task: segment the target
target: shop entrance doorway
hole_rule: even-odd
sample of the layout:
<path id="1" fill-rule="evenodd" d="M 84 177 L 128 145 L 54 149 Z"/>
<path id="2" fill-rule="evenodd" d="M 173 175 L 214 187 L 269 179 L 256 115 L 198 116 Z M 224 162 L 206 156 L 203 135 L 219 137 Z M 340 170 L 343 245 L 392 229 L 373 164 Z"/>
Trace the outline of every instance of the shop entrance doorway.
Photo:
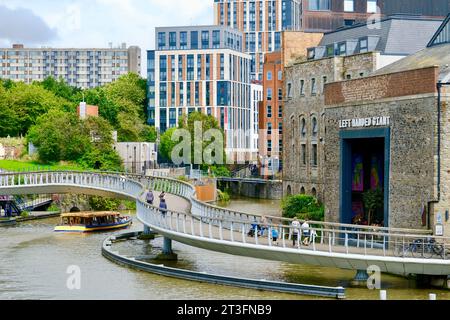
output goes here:
<path id="1" fill-rule="evenodd" d="M 341 143 L 341 222 L 348 224 L 368 225 L 388 227 L 389 223 L 388 219 L 389 181 L 389 137 L 383 129 L 381 130 L 365 130 L 361 132 L 355 131 L 343 132 Z M 370 136 L 371 132 L 377 134 Z"/>

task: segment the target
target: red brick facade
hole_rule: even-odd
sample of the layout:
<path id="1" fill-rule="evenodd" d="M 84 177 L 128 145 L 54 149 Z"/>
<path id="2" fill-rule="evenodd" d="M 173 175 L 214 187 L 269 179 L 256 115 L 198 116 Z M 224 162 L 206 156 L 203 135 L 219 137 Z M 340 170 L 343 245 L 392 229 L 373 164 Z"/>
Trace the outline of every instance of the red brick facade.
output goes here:
<path id="1" fill-rule="evenodd" d="M 334 105 L 358 101 L 368 101 L 380 99 L 406 96 L 432 93 L 436 93 L 437 89 L 436 84 L 438 80 L 439 67 L 428 67 L 426 68 L 418 69 L 382 75 L 378 75 L 370 77 L 345 81 L 332 83 L 325 85 L 325 105 Z"/>

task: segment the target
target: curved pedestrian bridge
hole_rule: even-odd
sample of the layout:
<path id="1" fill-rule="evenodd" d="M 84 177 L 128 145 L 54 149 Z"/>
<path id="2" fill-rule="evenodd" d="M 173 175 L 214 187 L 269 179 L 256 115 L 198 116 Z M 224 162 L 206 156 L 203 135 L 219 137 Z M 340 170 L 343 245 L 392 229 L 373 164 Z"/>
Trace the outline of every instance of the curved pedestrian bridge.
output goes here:
<path id="1" fill-rule="evenodd" d="M 135 200 L 137 204 L 137 216 L 142 223 L 166 238 L 197 247 L 229 254 L 301 264 L 305 264 L 359 270 L 365 270 L 370 266 L 376 266 L 384 273 L 404 274 L 450 275 L 450 239 L 442 237 L 434 237 L 436 244 L 429 241 L 430 235 L 428 231 L 360 226 L 319 222 L 311 222 L 308 231 L 292 227 L 289 219 L 266 216 L 267 220 L 263 222 L 260 215 L 241 212 L 220 208 L 197 200 L 194 187 L 181 181 L 159 177 L 149 177 L 103 173 L 71 172 L 31 172 L 29 173 L 10 173 L 0 175 L 0 194 L 6 195 L 68 193 L 96 195 Z M 169 210 L 163 211 L 144 202 L 145 192 L 149 190 L 164 191 L 169 194 Z M 266 231 L 261 237 L 257 232 L 253 236 L 249 236 L 249 232 L 256 224 L 265 227 Z M 316 236 L 310 236 L 310 243 L 306 246 L 300 238 L 305 237 L 293 237 L 294 233 L 302 235 L 306 231 Z M 279 238 L 276 242 L 270 236 L 273 228 L 278 230 Z"/>

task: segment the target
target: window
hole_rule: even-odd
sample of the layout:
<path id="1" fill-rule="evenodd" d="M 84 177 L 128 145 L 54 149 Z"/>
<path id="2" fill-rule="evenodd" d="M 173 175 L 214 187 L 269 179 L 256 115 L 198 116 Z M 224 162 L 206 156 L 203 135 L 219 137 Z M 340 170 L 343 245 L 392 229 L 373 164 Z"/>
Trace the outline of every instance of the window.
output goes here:
<path id="1" fill-rule="evenodd" d="M 306 129 L 306 121 L 303 117 L 301 120 L 301 137 L 304 138 L 306 137 L 307 130 Z"/>
<path id="2" fill-rule="evenodd" d="M 213 48 L 217 48 L 216 49 L 220 47 L 220 31 L 216 30 L 214 30 L 213 33 Z"/>
<path id="3" fill-rule="evenodd" d="M 318 132 L 318 123 L 317 118 L 313 117 L 312 122 L 312 136 L 315 138 L 317 138 Z"/>
<path id="4" fill-rule="evenodd" d="M 270 101 L 272 100 L 272 88 L 268 88 L 267 91 L 267 100 Z"/>
<path id="5" fill-rule="evenodd" d="M 268 81 L 272 80 L 272 72 L 270 71 L 268 72 L 267 73 L 267 79 Z"/>
<path id="6" fill-rule="evenodd" d="M 301 96 L 305 96 L 305 82 L 304 80 L 300 80 L 300 94 Z"/>
<path id="7" fill-rule="evenodd" d="M 270 121 L 268 124 L 267 133 L 268 135 L 272 135 L 272 124 Z"/>
<path id="8" fill-rule="evenodd" d="M 367 0 L 367 12 L 370 13 L 377 13 L 377 0 Z"/>
<path id="9" fill-rule="evenodd" d="M 307 54 L 308 60 L 313 60 L 315 57 L 315 48 L 310 48 L 309 50 L 308 48 Z"/>
<path id="10" fill-rule="evenodd" d="M 198 31 L 191 31 L 191 49 L 198 49 Z"/>
<path id="11" fill-rule="evenodd" d="M 176 34 L 177 36 L 176 32 L 170 32 L 169 35 L 169 49 L 172 50 L 176 49 L 177 43 Z"/>
<path id="12" fill-rule="evenodd" d="M 278 71 L 278 80 L 282 80 L 283 78 L 283 73 L 280 69 L 280 71 Z"/>
<path id="13" fill-rule="evenodd" d="M 318 155 L 317 150 L 318 152 L 317 145 L 318 144 L 313 144 L 312 147 L 312 153 L 311 157 L 312 155 L 311 163 L 313 166 L 317 166 L 318 164 Z"/>
<path id="14" fill-rule="evenodd" d="M 365 39 L 360 39 L 359 42 L 359 52 L 362 53 L 368 52 L 368 42 L 367 38 L 363 38 Z"/>
<path id="15" fill-rule="evenodd" d="M 311 81 L 311 93 L 312 95 L 316 95 L 317 93 L 316 79 L 314 78 L 312 78 Z"/>
<path id="16" fill-rule="evenodd" d="M 205 49 L 209 48 L 209 32 L 207 31 L 202 31 L 202 48 Z"/>
<path id="17" fill-rule="evenodd" d="M 342 55 L 346 55 L 346 43 L 340 43 L 339 46 L 339 55 L 344 56 Z"/>
<path id="18" fill-rule="evenodd" d="M 350 26 L 354 25 L 356 21 L 353 19 L 345 19 L 344 22 L 344 26 Z"/>
<path id="19" fill-rule="evenodd" d="M 328 57 L 336 55 L 335 54 L 335 49 L 334 44 L 330 44 L 332 45 L 328 45 L 326 48 L 327 54 Z"/>
<path id="20" fill-rule="evenodd" d="M 347 74 L 346 77 L 347 80 L 350 80 L 352 78 L 350 74 Z"/>
<path id="21" fill-rule="evenodd" d="M 283 126 L 282 122 L 280 122 L 278 128 L 279 135 L 282 135 Z"/>
<path id="22" fill-rule="evenodd" d="M 180 49 L 185 50 L 187 49 L 187 32 L 181 32 L 180 35 Z"/>
<path id="23" fill-rule="evenodd" d="M 283 108 L 280 104 L 278 111 L 278 117 L 281 118 L 283 117 Z"/>
<path id="24" fill-rule="evenodd" d="M 159 32 L 158 35 L 158 49 L 161 50 L 165 48 L 166 44 L 166 40 L 165 33 L 163 32 Z"/>
<path id="25" fill-rule="evenodd" d="M 283 99 L 283 91 L 280 87 L 278 90 L 278 101 L 282 101 Z"/>
<path id="26" fill-rule="evenodd" d="M 344 11 L 347 12 L 354 12 L 354 0 L 344 0 Z"/>
<path id="27" fill-rule="evenodd" d="M 268 140 L 267 145 L 267 151 L 270 152 L 272 151 L 272 141 L 270 140 Z"/>
<path id="28" fill-rule="evenodd" d="M 324 91 L 326 83 L 327 83 L 327 76 L 323 76 L 323 91 Z"/>
<path id="29" fill-rule="evenodd" d="M 292 98 L 292 83 L 288 83 L 287 86 L 287 94 L 288 98 Z"/>
<path id="30" fill-rule="evenodd" d="M 326 10 L 330 10 L 330 0 L 310 0 L 309 3 L 309 10 L 316 11 Z"/>
<path id="31" fill-rule="evenodd" d="M 267 108 L 267 118 L 271 118 L 272 116 L 272 106 L 268 105 Z"/>
<path id="32" fill-rule="evenodd" d="M 307 163 L 306 158 L 307 160 L 306 153 L 306 146 L 307 145 L 303 144 L 301 146 L 301 154 L 302 164 L 305 165 L 307 164 L 306 161 Z"/>

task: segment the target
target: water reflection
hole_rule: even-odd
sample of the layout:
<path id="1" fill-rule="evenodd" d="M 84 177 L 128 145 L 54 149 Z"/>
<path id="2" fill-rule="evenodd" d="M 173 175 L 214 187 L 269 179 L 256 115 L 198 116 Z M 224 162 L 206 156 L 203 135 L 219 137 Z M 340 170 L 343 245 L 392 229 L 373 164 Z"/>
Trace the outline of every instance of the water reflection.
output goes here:
<path id="1" fill-rule="evenodd" d="M 314 297 L 268 292 L 193 282 L 159 276 L 122 267 L 111 262 L 101 256 L 101 243 L 110 233 L 99 233 L 86 235 L 53 233 L 53 227 L 59 223 L 58 218 L 40 221 L 30 222 L 0 229 L 0 299 L 157 299 L 191 299 L 195 300 L 214 299 L 313 299 Z M 261 260 L 234 256 L 207 251 L 178 243 L 174 243 L 173 247 L 179 258 L 179 262 L 163 263 L 169 266 L 178 267 L 215 274 L 261 279 L 285 281 L 321 285 L 350 287 L 354 271 L 318 267 L 293 265 L 281 262 Z M 429 292 L 438 293 L 438 299 L 450 299 L 450 292 L 427 288 L 418 288 L 414 282 L 400 277 L 383 275 L 383 287 L 388 289 L 389 299 L 427 299 Z M 158 238 L 151 242 L 141 241 L 121 242 L 114 245 L 116 250 L 128 256 L 139 256 L 144 257 L 156 254 L 162 248 L 162 239 Z M 71 264 L 81 267 L 82 277 L 82 287 L 80 291 L 66 289 L 67 269 Z M 360 288 L 348 288 L 347 293 L 348 299 L 378 299 L 378 292 Z M 246 201 L 241 199 L 238 205 L 241 210 L 268 210 L 264 201 L 258 204 L 253 200 Z M 130 231 L 142 230 L 142 226 L 136 219 Z"/>

